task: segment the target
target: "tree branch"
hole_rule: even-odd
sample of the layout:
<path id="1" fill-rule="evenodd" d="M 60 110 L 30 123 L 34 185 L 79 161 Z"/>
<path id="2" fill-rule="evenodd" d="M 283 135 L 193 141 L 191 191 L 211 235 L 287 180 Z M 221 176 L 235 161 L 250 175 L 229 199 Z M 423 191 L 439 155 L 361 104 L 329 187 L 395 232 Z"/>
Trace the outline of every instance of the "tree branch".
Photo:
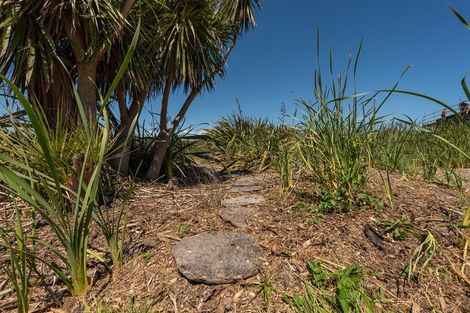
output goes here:
<path id="1" fill-rule="evenodd" d="M 65 28 L 67 36 L 71 44 L 71 47 L 77 61 L 81 62 L 85 57 L 85 45 L 84 41 L 82 37 L 74 27 L 71 18 L 70 18 L 66 20 L 66 26 Z"/>
<path id="2" fill-rule="evenodd" d="M 124 18 L 125 19 L 126 19 L 132 7 L 135 3 L 138 0 L 125 0 L 122 11 L 121 13 Z"/>
<path id="3" fill-rule="evenodd" d="M 173 78 L 172 71 L 170 71 L 167 76 L 166 78 L 165 85 L 162 97 L 161 107 L 160 120 L 160 130 L 167 130 L 167 121 L 168 105 L 170 93 L 171 92 L 172 78 Z"/>
<path id="4" fill-rule="evenodd" d="M 147 90 L 142 90 L 144 91 L 137 92 L 129 109 L 129 115 L 132 121 L 141 111 L 143 106 L 148 92 Z"/>

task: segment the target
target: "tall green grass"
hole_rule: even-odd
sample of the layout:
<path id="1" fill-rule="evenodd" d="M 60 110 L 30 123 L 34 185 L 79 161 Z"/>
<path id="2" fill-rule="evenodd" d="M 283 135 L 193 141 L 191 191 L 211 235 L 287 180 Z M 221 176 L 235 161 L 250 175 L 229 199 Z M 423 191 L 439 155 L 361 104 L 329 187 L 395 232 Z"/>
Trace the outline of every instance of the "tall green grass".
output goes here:
<path id="1" fill-rule="evenodd" d="M 320 190 L 319 196 L 327 209 L 349 210 L 358 207 L 362 207 L 361 202 L 367 201 L 369 197 L 366 190 L 368 178 L 368 158 L 373 136 L 370 135 L 375 131 L 377 109 L 373 108 L 367 111 L 363 105 L 360 110 L 364 113 L 361 117 L 359 111 L 360 105 L 356 101 L 345 111 L 342 101 L 337 101 L 332 108 L 327 101 L 320 99 L 316 108 L 306 103 L 302 103 L 307 112 L 305 117 L 301 123 L 304 133 L 303 138 L 300 139 L 299 150 L 304 161 L 304 169 L 312 175 Z"/>
<path id="2" fill-rule="evenodd" d="M 314 102 L 300 100 L 299 104 L 305 113 L 299 122 L 300 136 L 297 141 L 298 149 L 303 161 L 302 165 L 305 171 L 312 176 L 319 189 L 318 194 L 323 209 L 344 211 L 371 205 L 377 202 L 367 194 L 367 186 L 369 175 L 368 170 L 369 160 L 376 132 L 383 119 L 379 114 L 380 109 L 388 98 L 378 99 L 378 94 L 359 94 L 356 89 L 356 74 L 362 47 L 362 42 L 355 57 L 348 60 L 346 67 L 339 75 L 335 75 L 332 56 L 330 53 L 329 74 L 326 82 L 320 68 L 315 71 L 314 84 Z M 320 60 L 320 52 L 318 46 L 317 55 Z"/>
<path id="3" fill-rule="evenodd" d="M 413 126 L 413 121 L 395 121 L 385 125 L 376 133 L 376 142 L 371 156 L 373 166 L 380 169 L 396 171 L 409 176 L 419 178 L 430 181 L 438 181 L 438 171 L 449 174 L 457 169 L 462 168 L 466 168 L 470 166 L 469 160 L 460 151 L 449 146 L 446 141 L 451 142 L 466 154 L 470 153 L 470 143 L 467 139 L 470 134 L 469 128 L 463 122 L 454 122 L 442 123 L 432 126 L 424 128 L 417 125 Z M 456 176 L 448 178 L 448 183 L 456 182 Z"/>

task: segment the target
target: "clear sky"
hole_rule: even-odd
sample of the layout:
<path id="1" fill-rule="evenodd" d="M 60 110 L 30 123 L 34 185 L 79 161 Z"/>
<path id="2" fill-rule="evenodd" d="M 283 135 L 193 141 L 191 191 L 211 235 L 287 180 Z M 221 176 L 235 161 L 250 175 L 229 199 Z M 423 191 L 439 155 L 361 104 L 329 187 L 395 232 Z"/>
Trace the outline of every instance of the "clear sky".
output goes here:
<path id="1" fill-rule="evenodd" d="M 401 81 L 400 88 L 424 93 L 453 104 L 464 98 L 460 85 L 461 78 L 470 71 L 470 31 L 449 11 L 446 0 L 264 0 L 262 9 L 257 16 L 258 27 L 244 36 L 232 54 L 227 67 L 226 78 L 218 81 L 214 91 L 204 93 L 195 100 L 187 115 L 186 124 L 212 123 L 237 109 L 236 98 L 240 103 L 243 111 L 247 114 L 270 118 L 274 121 L 279 120 L 281 103 L 285 103 L 289 112 L 293 113 L 297 99 L 312 99 L 313 74 L 316 67 L 316 29 L 320 28 L 323 59 L 327 65 L 329 49 L 333 51 L 337 71 L 342 69 L 350 53 L 355 53 L 361 39 L 365 40 L 358 73 L 358 91 L 365 92 L 392 87 L 408 64 L 414 66 Z M 385 105 L 383 113 L 405 114 L 417 118 L 424 114 L 440 110 L 438 106 L 415 97 L 396 95 Z M 449 0 L 465 16 L 470 20 L 470 0 Z M 172 112 L 181 105 L 183 97 L 176 94 L 171 100 Z M 160 99 L 152 99 L 145 108 L 158 112 Z M 146 111 L 143 117 L 149 116 Z"/>

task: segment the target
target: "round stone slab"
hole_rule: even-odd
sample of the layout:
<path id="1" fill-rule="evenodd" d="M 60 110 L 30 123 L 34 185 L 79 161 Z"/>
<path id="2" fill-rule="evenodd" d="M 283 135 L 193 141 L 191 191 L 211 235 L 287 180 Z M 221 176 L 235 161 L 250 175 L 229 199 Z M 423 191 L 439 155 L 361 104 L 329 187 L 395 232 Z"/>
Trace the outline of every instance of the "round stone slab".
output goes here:
<path id="1" fill-rule="evenodd" d="M 257 195 L 243 195 L 237 197 L 226 199 L 222 201 L 222 205 L 227 206 L 242 206 L 253 205 L 258 204 L 264 201 L 264 197 Z"/>
<path id="2" fill-rule="evenodd" d="M 220 211 L 219 216 L 226 222 L 231 224 L 235 227 L 239 227 L 243 228 L 248 227 L 247 220 L 248 218 L 253 217 L 257 214 L 258 210 L 255 208 L 247 206 L 241 206 L 237 207 L 233 206 L 227 206 Z"/>
<path id="3" fill-rule="evenodd" d="M 257 274 L 259 269 L 256 262 L 261 253 L 261 249 L 253 238 L 246 234 L 226 232 L 214 232 L 199 235 L 182 240 L 173 247 L 173 253 L 178 269 L 183 276 L 192 281 L 209 284 L 222 284 L 233 283 L 253 276 Z"/>

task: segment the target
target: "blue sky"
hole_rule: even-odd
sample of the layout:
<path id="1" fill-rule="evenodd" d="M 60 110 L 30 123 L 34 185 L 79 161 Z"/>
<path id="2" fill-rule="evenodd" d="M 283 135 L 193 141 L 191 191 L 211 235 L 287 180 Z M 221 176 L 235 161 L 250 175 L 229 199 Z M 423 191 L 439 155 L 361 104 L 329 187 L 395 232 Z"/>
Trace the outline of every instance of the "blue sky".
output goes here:
<path id="1" fill-rule="evenodd" d="M 266 117 L 274 121 L 279 120 L 281 103 L 285 103 L 290 113 L 294 111 L 297 99 L 312 99 L 313 70 L 318 66 L 316 58 L 316 29 L 321 29 L 321 48 L 325 69 L 328 61 L 329 49 L 333 51 L 337 73 L 343 68 L 350 53 L 355 53 L 362 37 L 364 44 L 358 74 L 358 90 L 363 92 L 392 87 L 408 64 L 414 66 L 401 81 L 400 88 L 424 93 L 453 104 L 464 98 L 460 85 L 461 78 L 470 71 L 470 31 L 464 27 L 450 11 L 445 0 L 329 0 L 325 1 L 303 0 L 265 0 L 262 9 L 257 16 L 258 27 L 244 36 L 229 59 L 225 80 L 218 80 L 214 91 L 204 93 L 195 100 L 187 115 L 186 124 L 214 123 L 219 118 L 236 110 L 236 99 L 238 99 L 244 112 L 251 115 Z M 440 110 L 438 106 L 415 97 L 394 95 L 384 107 L 383 114 L 404 114 L 417 118 L 424 114 Z M 470 20 L 470 0 L 450 0 L 451 4 Z M 175 112 L 182 102 L 182 95 L 174 95 L 171 100 L 171 111 Z M 146 110 L 159 111 L 159 99 L 150 99 Z"/>

